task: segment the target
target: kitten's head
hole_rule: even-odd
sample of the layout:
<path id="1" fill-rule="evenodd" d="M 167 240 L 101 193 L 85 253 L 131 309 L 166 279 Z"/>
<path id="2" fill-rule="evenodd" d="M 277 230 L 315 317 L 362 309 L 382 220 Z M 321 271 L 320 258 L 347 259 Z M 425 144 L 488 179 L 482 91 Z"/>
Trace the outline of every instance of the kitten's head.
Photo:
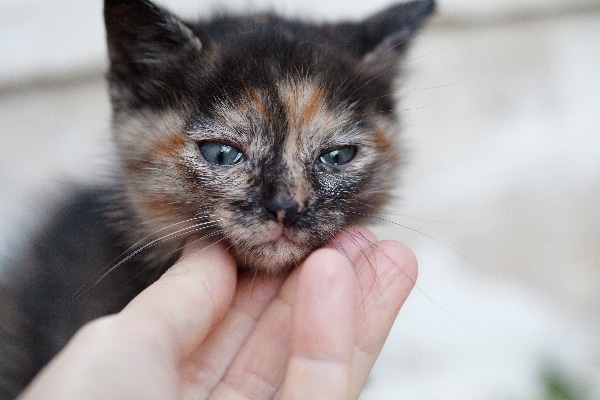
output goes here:
<path id="1" fill-rule="evenodd" d="M 396 141 L 398 123 L 394 108 L 394 86 L 401 58 L 411 37 L 433 9 L 432 0 L 422 0 L 394 6 L 361 22 L 319 25 L 291 21 L 268 14 L 242 17 L 219 17 L 207 22 L 186 22 L 145 0 L 105 0 L 105 13 L 110 61 L 109 81 L 114 114 L 113 125 L 125 173 L 126 193 L 146 234 L 186 221 L 198 224 L 197 230 L 228 241 L 239 264 L 264 271 L 277 272 L 294 265 L 333 236 L 344 225 L 359 222 L 378 211 L 388 197 L 401 153 Z"/>

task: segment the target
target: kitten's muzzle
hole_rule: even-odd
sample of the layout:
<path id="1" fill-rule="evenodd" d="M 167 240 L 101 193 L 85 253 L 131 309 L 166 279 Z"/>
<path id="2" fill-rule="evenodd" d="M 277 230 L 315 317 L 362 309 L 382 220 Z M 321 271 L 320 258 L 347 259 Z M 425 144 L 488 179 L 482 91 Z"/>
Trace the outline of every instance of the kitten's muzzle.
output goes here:
<path id="1" fill-rule="evenodd" d="M 277 195 L 267 201 L 264 207 L 272 218 L 274 220 L 287 226 L 296 222 L 304 211 L 304 205 L 297 202 L 295 198 Z"/>

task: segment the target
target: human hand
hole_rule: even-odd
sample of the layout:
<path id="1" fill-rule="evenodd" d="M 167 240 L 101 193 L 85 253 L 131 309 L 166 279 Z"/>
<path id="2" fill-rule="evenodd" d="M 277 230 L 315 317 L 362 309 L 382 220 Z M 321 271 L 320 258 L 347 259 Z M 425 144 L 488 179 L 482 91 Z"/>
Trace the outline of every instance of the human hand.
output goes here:
<path id="1" fill-rule="evenodd" d="M 86 325 L 40 374 L 23 394 L 23 399 L 211 399 L 216 398 L 239 399 L 348 399 L 357 398 L 392 326 L 395 317 L 414 284 L 417 272 L 415 256 L 401 243 L 388 241 L 377 242 L 372 233 L 361 227 L 347 227 L 326 248 L 317 250 L 287 277 L 272 277 L 243 273 L 238 276 L 234 262 L 219 244 L 202 250 L 198 245 L 189 246 L 178 262 L 155 283 L 145 290 L 118 314 L 102 318 Z M 332 247 L 343 249 L 344 255 Z"/>

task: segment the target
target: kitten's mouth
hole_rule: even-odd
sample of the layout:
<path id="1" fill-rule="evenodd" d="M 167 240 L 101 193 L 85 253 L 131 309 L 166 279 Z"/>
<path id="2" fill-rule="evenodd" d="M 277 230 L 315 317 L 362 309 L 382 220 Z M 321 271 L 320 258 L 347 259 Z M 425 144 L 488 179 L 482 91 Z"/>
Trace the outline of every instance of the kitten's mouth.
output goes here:
<path id="1" fill-rule="evenodd" d="M 296 246 L 294 242 L 283 233 L 282 233 L 280 237 L 279 237 L 275 240 L 271 242 L 273 246 L 277 248 L 280 247 Z"/>
<path id="2" fill-rule="evenodd" d="M 244 269 L 248 269 L 277 274 L 286 271 L 295 266 L 305 258 L 311 250 L 307 242 L 302 229 L 293 227 L 286 226 L 282 223 L 278 223 L 274 221 L 270 221 L 254 228 L 243 231 L 247 236 L 236 247 L 235 242 L 231 249 L 238 264 Z"/>
<path id="3" fill-rule="evenodd" d="M 289 231 L 283 224 L 278 223 L 273 228 L 269 229 L 263 240 L 261 244 L 264 245 L 272 245 L 276 247 L 295 245 L 292 239 L 293 235 Z"/>
<path id="4" fill-rule="evenodd" d="M 266 230 L 260 240 L 257 244 L 259 248 L 273 255 L 279 254 L 304 253 L 308 250 L 305 247 L 302 240 L 298 237 L 298 233 L 288 227 L 278 223 Z"/>

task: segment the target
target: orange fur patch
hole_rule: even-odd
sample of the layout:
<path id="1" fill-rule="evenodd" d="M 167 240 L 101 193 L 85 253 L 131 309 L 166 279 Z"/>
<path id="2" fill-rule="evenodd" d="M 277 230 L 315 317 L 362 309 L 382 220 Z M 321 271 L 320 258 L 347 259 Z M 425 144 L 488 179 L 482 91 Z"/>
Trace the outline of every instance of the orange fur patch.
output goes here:
<path id="1" fill-rule="evenodd" d="M 297 129 L 306 128 L 311 122 L 319 110 L 323 109 L 326 104 L 326 90 L 322 87 L 318 87 L 314 82 L 296 82 L 285 85 L 280 88 L 280 93 L 286 114 L 292 125 Z"/>
<path id="2" fill-rule="evenodd" d="M 391 144 L 390 140 L 388 136 L 385 132 L 379 130 L 374 133 L 373 138 L 373 143 L 376 148 L 383 149 L 387 148 Z"/>
<path id="3" fill-rule="evenodd" d="M 136 206 L 143 210 L 147 216 L 156 217 L 163 217 L 171 215 L 174 211 L 180 208 L 179 205 L 173 203 L 172 199 L 165 195 L 154 194 L 150 196 L 142 195 L 136 199 Z"/>
<path id="4" fill-rule="evenodd" d="M 148 152 L 151 158 L 162 157 L 170 157 L 182 150 L 186 146 L 187 142 L 186 138 L 178 132 L 172 131 L 165 137 L 155 142 Z"/>
<path id="5" fill-rule="evenodd" d="M 260 114 L 266 121 L 270 121 L 271 119 L 267 106 L 265 102 L 259 93 L 254 87 L 249 90 L 249 95 L 256 109 Z"/>
<path id="6" fill-rule="evenodd" d="M 321 87 L 320 87 L 313 91 L 299 117 L 300 126 L 307 126 L 318 110 L 322 107 L 325 102 L 326 97 L 325 94 L 325 90 Z"/>

